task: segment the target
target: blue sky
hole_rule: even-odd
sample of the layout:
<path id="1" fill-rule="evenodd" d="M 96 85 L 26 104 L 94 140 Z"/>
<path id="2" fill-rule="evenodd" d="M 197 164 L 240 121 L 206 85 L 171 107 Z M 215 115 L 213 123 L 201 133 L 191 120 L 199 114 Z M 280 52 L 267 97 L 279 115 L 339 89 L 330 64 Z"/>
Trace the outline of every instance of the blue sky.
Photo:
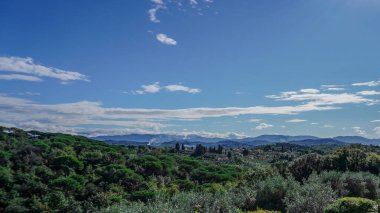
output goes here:
<path id="1" fill-rule="evenodd" d="M 0 6 L 0 125 L 55 132 L 84 133 L 89 135 L 170 132 L 238 137 L 266 134 L 313 135 L 324 137 L 340 135 L 360 135 L 372 138 L 380 137 L 380 109 L 379 105 L 380 89 L 380 0 L 298 0 L 286 1 L 264 0 L 137 0 L 123 1 L 78 0 L 56 1 L 30 0 L 2 0 Z"/>

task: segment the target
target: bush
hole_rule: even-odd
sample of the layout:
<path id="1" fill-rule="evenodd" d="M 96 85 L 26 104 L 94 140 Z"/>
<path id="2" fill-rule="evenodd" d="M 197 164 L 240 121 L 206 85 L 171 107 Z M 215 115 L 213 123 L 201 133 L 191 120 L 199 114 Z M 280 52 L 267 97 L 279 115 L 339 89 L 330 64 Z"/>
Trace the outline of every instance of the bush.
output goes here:
<path id="1" fill-rule="evenodd" d="M 308 154 L 300 157 L 295 160 L 288 166 L 288 170 L 293 176 L 296 180 L 300 182 L 309 177 L 313 172 L 317 172 L 318 174 L 321 170 L 323 165 L 323 157 L 317 154 L 313 153 L 312 154 Z"/>
<path id="2" fill-rule="evenodd" d="M 365 198 L 351 197 L 345 197 L 339 199 L 334 203 L 330 205 L 325 209 L 325 213 L 366 213 L 373 209 L 376 203 L 373 201 Z"/>
<path id="3" fill-rule="evenodd" d="M 256 204 L 257 207 L 266 209 L 271 210 L 278 210 L 285 211 L 285 204 L 283 201 L 284 198 L 288 192 L 288 191 L 292 191 L 296 184 L 294 180 L 289 180 L 285 179 L 281 176 L 274 176 L 276 177 L 269 178 L 259 183 L 257 187 Z"/>
<path id="4" fill-rule="evenodd" d="M 333 190 L 337 193 L 338 197 L 362 197 L 371 199 L 375 199 L 380 196 L 380 177 L 367 172 L 343 172 L 345 173 L 334 171 L 324 172 L 319 175 L 312 175 L 312 179 L 321 183 L 330 185 Z"/>
<path id="5" fill-rule="evenodd" d="M 332 189 L 327 185 L 316 182 L 308 182 L 303 185 L 299 185 L 292 190 L 288 191 L 284 200 L 286 207 L 288 213 L 308 212 L 311 213 L 322 213 L 324 209 L 328 205 L 334 201 L 334 197 L 335 195 Z"/>

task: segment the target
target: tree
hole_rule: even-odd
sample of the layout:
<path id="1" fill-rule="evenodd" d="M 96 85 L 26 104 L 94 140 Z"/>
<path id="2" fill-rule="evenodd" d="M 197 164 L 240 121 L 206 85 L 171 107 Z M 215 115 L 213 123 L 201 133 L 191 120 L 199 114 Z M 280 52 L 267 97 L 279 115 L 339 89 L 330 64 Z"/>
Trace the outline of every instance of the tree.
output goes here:
<path id="1" fill-rule="evenodd" d="M 258 184 L 257 191 L 256 199 L 256 203 L 257 207 L 270 210 L 280 210 L 284 212 L 285 208 L 284 197 L 287 195 L 288 191 L 292 191 L 296 183 L 292 180 L 287 180 L 280 176 L 273 176 L 275 177 L 268 178 Z"/>
<path id="2" fill-rule="evenodd" d="M 65 155 L 67 156 L 62 156 L 55 158 L 52 164 L 53 164 L 53 167 L 59 170 L 60 169 L 64 170 L 66 174 L 72 172 L 69 170 L 82 170 L 84 166 L 83 164 L 76 156 L 72 155 Z"/>
<path id="3" fill-rule="evenodd" d="M 0 166 L 0 188 L 1 186 L 3 187 L 10 186 L 12 184 L 13 180 L 13 176 L 10 169 L 5 167 Z"/>
<path id="4" fill-rule="evenodd" d="M 289 172 L 291 173 L 296 180 L 300 182 L 309 177 L 313 172 L 317 172 L 317 173 L 321 171 L 323 163 L 322 158 L 319 154 L 311 153 L 313 154 L 308 154 L 300 157 L 293 161 L 288 167 Z"/>
<path id="5" fill-rule="evenodd" d="M 196 156 L 201 156 L 205 154 L 207 152 L 206 147 L 202 146 L 204 145 L 198 144 L 195 149 L 192 155 L 193 156 L 198 157 Z"/>
<path id="6" fill-rule="evenodd" d="M 230 159 L 232 156 L 232 154 L 230 150 L 227 154 L 227 157 Z"/>
<path id="7" fill-rule="evenodd" d="M 249 154 L 249 150 L 245 149 L 244 149 L 242 153 L 244 156 L 248 156 Z"/>
<path id="8" fill-rule="evenodd" d="M 218 154 L 222 154 L 223 152 L 223 146 L 219 145 L 218 144 L 218 148 L 217 152 Z"/>
<path id="9" fill-rule="evenodd" d="M 323 213 L 326 206 L 333 202 L 335 194 L 333 190 L 327 185 L 316 182 L 309 182 L 302 185 L 298 185 L 293 189 L 288 191 L 284 199 L 286 207 L 288 213 L 296 213 L 300 212 L 317 213 Z"/>

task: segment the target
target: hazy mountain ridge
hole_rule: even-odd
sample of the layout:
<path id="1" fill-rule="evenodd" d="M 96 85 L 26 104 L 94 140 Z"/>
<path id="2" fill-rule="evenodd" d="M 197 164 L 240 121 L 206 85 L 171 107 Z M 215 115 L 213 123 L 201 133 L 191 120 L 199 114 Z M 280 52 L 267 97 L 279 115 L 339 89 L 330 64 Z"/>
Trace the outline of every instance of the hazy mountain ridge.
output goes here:
<path id="1" fill-rule="evenodd" d="M 152 134 L 133 134 L 129 135 L 107 136 L 94 137 L 94 139 L 103 141 L 114 144 L 150 145 L 155 146 L 171 146 L 177 143 L 183 143 L 187 145 L 191 145 L 202 144 L 206 146 L 216 146 L 221 145 L 227 147 L 251 147 L 261 145 L 276 143 L 290 143 L 308 146 L 323 144 L 334 144 L 341 145 L 355 143 L 370 145 L 380 145 L 380 139 L 370 139 L 358 136 L 339 136 L 331 138 L 321 138 L 314 136 L 302 135 L 298 136 L 280 135 L 262 135 L 255 137 L 239 138 L 241 139 L 231 138 L 210 138 L 194 134 L 190 135 Z"/>

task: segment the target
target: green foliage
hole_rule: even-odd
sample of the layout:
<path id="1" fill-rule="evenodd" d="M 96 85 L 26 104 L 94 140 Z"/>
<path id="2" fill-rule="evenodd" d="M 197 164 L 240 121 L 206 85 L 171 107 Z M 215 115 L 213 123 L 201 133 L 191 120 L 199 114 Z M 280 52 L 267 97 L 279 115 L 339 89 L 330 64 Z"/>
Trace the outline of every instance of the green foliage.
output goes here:
<path id="1" fill-rule="evenodd" d="M 76 156 L 71 155 L 67 155 L 65 156 L 61 156 L 54 159 L 52 163 L 53 167 L 59 170 L 61 169 L 64 170 L 82 170 L 84 165 L 83 164 Z"/>
<path id="2" fill-rule="evenodd" d="M 318 176 L 312 177 L 322 183 L 327 184 L 336 192 L 339 197 L 362 197 L 372 199 L 377 199 L 380 195 L 380 177 L 370 173 L 362 172 L 347 172 L 343 173 L 341 172 L 332 171 L 328 172 L 323 172 Z"/>
<path id="3" fill-rule="evenodd" d="M 10 187 L 13 181 L 13 176 L 10 169 L 9 169 L 5 167 L 0 166 L 0 186 L 5 187 Z"/>
<path id="4" fill-rule="evenodd" d="M 333 190 L 327 185 L 322 184 L 318 182 L 308 182 L 302 185 L 298 185 L 293 189 L 288 191 L 284 199 L 286 206 L 287 212 L 290 213 L 306 212 L 315 213 L 322 213 L 326 206 L 334 201 L 335 194 Z"/>
<path id="5" fill-rule="evenodd" d="M 276 210 L 285 211 L 285 206 L 284 199 L 288 192 L 294 190 L 296 183 L 292 180 L 287 180 L 280 176 L 275 176 L 260 182 L 257 187 L 256 204 L 257 207 L 269 210 Z"/>
<path id="6" fill-rule="evenodd" d="M 314 153 L 313 154 L 309 154 L 302 156 L 299 158 L 293 161 L 288 167 L 289 172 L 290 172 L 297 181 L 303 181 L 303 180 L 308 178 L 313 172 L 320 172 L 322 168 L 322 156 Z"/>
<path id="7" fill-rule="evenodd" d="M 206 147 L 202 146 L 204 145 L 198 144 L 195 149 L 192 155 L 193 156 L 195 157 L 204 155 L 207 151 Z"/>
<path id="8" fill-rule="evenodd" d="M 330 205 L 325 209 L 325 213 L 366 213 L 373 209 L 376 203 L 373 201 L 365 198 L 351 197 L 344 197 L 339 199 L 334 203 Z"/>
<path id="9" fill-rule="evenodd" d="M 175 148 L 159 148 L 144 146 L 135 147 L 131 146 L 111 145 L 79 136 L 45 133 L 33 131 L 27 132 L 17 129 L 0 127 L 0 212 L 143 212 L 245 212 L 249 211 L 264 212 L 276 211 L 301 212 L 320 212 L 337 197 L 360 197 L 378 200 L 380 196 L 380 179 L 379 175 L 380 165 L 380 147 L 353 145 L 331 149 L 327 146 L 315 148 L 283 143 L 261 146 L 250 149 L 226 149 L 221 146 L 210 148 L 208 153 L 206 147 L 199 145 L 193 150 L 178 143 Z"/>
<path id="10" fill-rule="evenodd" d="M 226 183 L 237 182 L 242 172 L 237 166 L 218 163 L 212 161 L 181 154 L 179 148 L 178 153 L 170 153 L 164 149 L 152 149 L 145 147 L 137 148 L 112 145 L 78 136 L 37 132 L 29 133 L 17 129 L 6 131 L 14 133 L 5 133 L 3 128 L 0 132 L 0 212 L 93 212 L 101 208 L 105 208 L 118 203 L 128 201 L 141 201 L 156 200 L 158 196 L 169 197 L 174 196 L 182 191 L 200 190 L 215 193 L 227 192 Z"/>
<path id="11" fill-rule="evenodd" d="M 86 182 L 86 181 L 85 177 L 75 174 L 73 174 L 66 177 L 63 177 L 61 176 L 51 182 L 51 185 L 60 189 L 67 192 L 68 191 L 80 192 L 83 188 L 83 187 Z"/>
<path id="12" fill-rule="evenodd" d="M 11 153 L 8 153 L 10 152 L 0 150 L 0 166 L 8 166 L 10 163 L 9 159 L 11 158 Z"/>

